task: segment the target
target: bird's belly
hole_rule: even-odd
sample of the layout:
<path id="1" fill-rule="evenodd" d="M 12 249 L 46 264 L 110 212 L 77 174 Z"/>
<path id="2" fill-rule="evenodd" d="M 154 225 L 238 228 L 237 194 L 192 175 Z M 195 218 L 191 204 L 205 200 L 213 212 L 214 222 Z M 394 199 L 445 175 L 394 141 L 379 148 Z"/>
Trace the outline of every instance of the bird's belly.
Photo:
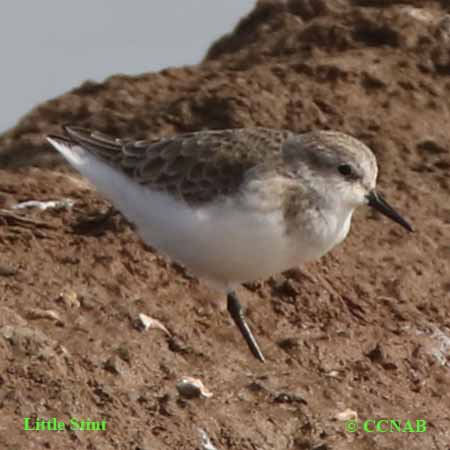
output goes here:
<path id="1" fill-rule="evenodd" d="M 221 288 L 266 278 L 308 261 L 318 259 L 330 250 L 344 238 L 348 231 L 350 219 L 334 224 L 330 227 L 330 222 L 321 225 L 299 227 L 294 233 L 287 233 L 282 211 L 260 212 L 241 207 L 232 202 L 194 209 L 176 203 L 168 196 L 164 206 L 149 208 L 145 218 L 136 221 L 140 233 L 147 242 L 177 261 L 183 264 L 194 274 L 211 282 Z"/>
<path id="2" fill-rule="evenodd" d="M 174 212 L 173 221 L 167 224 L 162 231 L 166 237 L 163 242 L 157 235 L 156 226 L 138 226 L 145 240 L 185 266 L 193 273 L 223 287 L 264 278 L 289 268 L 296 264 L 298 257 L 294 255 L 292 246 L 286 234 L 281 212 L 259 213 L 239 208 L 233 204 L 228 205 L 216 205 L 193 210 L 183 207 Z M 148 224 L 153 222 L 150 218 Z"/>
<path id="3" fill-rule="evenodd" d="M 287 233 L 282 212 L 259 213 L 224 207 L 217 209 L 213 208 L 209 211 L 199 213 L 205 215 L 193 232 L 167 252 L 191 269 L 196 274 L 222 286 L 228 286 L 263 279 L 309 261 L 318 259 L 339 243 L 346 231 L 340 226 L 336 231 L 327 229 L 323 233 L 320 228 L 301 227 L 294 233 Z"/>
<path id="4" fill-rule="evenodd" d="M 266 278 L 273 274 L 278 273 L 291 267 L 296 263 L 291 253 L 287 248 L 287 239 L 281 236 L 274 236 L 273 230 L 264 230 L 260 227 L 257 231 L 253 228 L 237 229 L 236 233 L 230 232 L 219 237 L 213 236 L 203 236 L 198 239 L 195 247 L 179 255 L 181 260 L 197 274 L 213 282 L 227 286 Z M 267 231 L 267 240 L 263 238 L 264 231 Z M 259 235 L 260 240 L 254 235 Z"/>

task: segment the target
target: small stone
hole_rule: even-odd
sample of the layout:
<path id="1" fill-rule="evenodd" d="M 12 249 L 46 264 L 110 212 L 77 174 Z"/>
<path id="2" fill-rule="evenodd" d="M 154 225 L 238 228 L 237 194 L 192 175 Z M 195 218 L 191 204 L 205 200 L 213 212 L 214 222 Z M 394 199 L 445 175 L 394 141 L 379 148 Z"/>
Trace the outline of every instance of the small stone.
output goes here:
<path id="1" fill-rule="evenodd" d="M 285 403 L 289 404 L 296 403 L 307 404 L 307 402 L 304 398 L 302 394 L 297 393 L 293 392 L 281 392 L 276 394 L 275 393 L 274 402 L 279 403 Z"/>
<path id="2" fill-rule="evenodd" d="M 87 310 L 94 310 L 96 306 L 96 303 L 92 298 L 83 296 L 83 297 L 80 298 L 80 303 L 83 308 Z"/>
<path id="3" fill-rule="evenodd" d="M 9 325 L 5 326 L 0 329 L 0 333 L 5 339 L 10 341 L 12 338 L 14 334 L 14 327 Z"/>
<path id="4" fill-rule="evenodd" d="M 130 363 L 131 359 L 129 350 L 128 346 L 124 343 L 117 347 L 115 351 L 118 356 L 124 361 L 128 363 Z"/>
<path id="5" fill-rule="evenodd" d="M 383 359 L 385 358 L 384 353 L 380 345 L 378 343 L 373 349 L 369 351 L 366 355 L 372 362 L 377 363 L 381 363 L 385 360 Z"/>
<path id="6" fill-rule="evenodd" d="M 16 275 L 18 271 L 17 270 L 17 269 L 11 266 L 3 264 L 0 264 L 0 276 L 7 277 Z"/>
<path id="7" fill-rule="evenodd" d="M 295 297 L 299 292 L 298 286 L 296 284 L 293 280 L 287 279 L 281 277 L 277 279 L 275 277 L 272 282 L 273 290 L 276 294 L 282 297 Z"/>
<path id="8" fill-rule="evenodd" d="M 289 353 L 290 352 L 297 351 L 300 349 L 301 345 L 301 341 L 299 338 L 295 337 L 289 337 L 278 341 L 277 344 L 280 348 Z"/>
<path id="9" fill-rule="evenodd" d="M 75 308 L 73 309 L 78 309 L 80 306 L 80 302 L 78 298 L 78 294 L 74 291 L 64 291 L 59 294 L 58 300 L 62 301 L 64 304 L 66 308 L 70 309 Z"/>
<path id="10" fill-rule="evenodd" d="M 175 336 L 170 336 L 168 343 L 169 350 L 175 353 L 187 353 L 189 350 L 189 348 L 182 340 Z"/>
<path id="11" fill-rule="evenodd" d="M 365 355 L 374 363 L 379 364 L 385 369 L 388 370 L 396 370 L 398 366 L 395 362 L 389 360 L 386 355 L 384 350 L 379 343 Z"/>
<path id="12" fill-rule="evenodd" d="M 38 308 L 30 308 L 26 310 L 25 314 L 27 318 L 31 320 L 38 319 L 49 319 L 55 321 L 57 325 L 59 325 L 63 326 L 64 322 L 56 311 L 52 310 L 45 310 Z"/>
<path id="13" fill-rule="evenodd" d="M 421 141 L 417 144 L 417 148 L 420 150 L 425 151 L 431 153 L 439 154 L 440 153 L 446 153 L 447 149 L 442 145 L 437 142 L 432 138 L 428 138 Z"/>
<path id="14" fill-rule="evenodd" d="M 335 419 L 341 421 L 356 420 L 358 419 L 358 415 L 356 411 L 349 409 L 347 409 L 343 411 L 338 413 L 335 415 Z"/>
<path id="15" fill-rule="evenodd" d="M 369 89 L 379 89 L 387 87 L 387 81 L 384 79 L 382 70 L 373 68 L 372 69 L 363 71 L 362 74 L 362 82 L 364 86 Z"/>
<path id="16" fill-rule="evenodd" d="M 107 370 L 112 373 L 118 375 L 122 375 L 126 374 L 127 370 L 126 364 L 117 356 L 113 355 L 105 362 L 104 366 L 105 370 Z"/>
<path id="17" fill-rule="evenodd" d="M 181 377 L 176 386 L 176 387 L 180 395 L 186 398 L 198 398 L 202 397 L 204 398 L 208 398 L 212 397 L 212 393 L 206 389 L 201 380 L 191 377 Z"/>

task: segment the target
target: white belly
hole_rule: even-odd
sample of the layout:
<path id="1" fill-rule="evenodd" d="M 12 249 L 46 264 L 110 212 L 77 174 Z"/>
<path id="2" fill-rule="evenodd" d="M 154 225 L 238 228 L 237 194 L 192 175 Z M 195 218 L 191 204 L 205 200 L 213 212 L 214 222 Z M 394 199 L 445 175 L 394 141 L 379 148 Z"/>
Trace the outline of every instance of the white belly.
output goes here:
<path id="1" fill-rule="evenodd" d="M 338 235 L 326 229 L 324 235 L 300 229 L 291 235 L 287 234 L 282 211 L 261 212 L 250 209 L 234 200 L 193 209 L 174 199 L 167 194 L 153 191 L 138 185 L 132 184 L 126 179 L 127 186 L 126 190 L 130 192 L 130 201 L 119 202 L 112 193 L 111 198 L 128 218 L 135 223 L 140 234 L 147 243 L 184 265 L 193 273 L 209 281 L 220 288 L 230 287 L 245 282 L 266 278 L 305 262 L 319 258 L 337 243 Z"/>
<path id="2" fill-rule="evenodd" d="M 169 256 L 187 266 L 190 271 L 220 287 L 232 286 L 240 283 L 264 278 L 287 269 L 301 262 L 303 258 L 295 250 L 285 232 L 282 214 L 277 212 L 263 214 L 242 209 L 233 202 L 192 209 L 175 201 L 165 194 L 144 191 L 147 206 L 143 212 L 128 211 L 129 218 L 135 222 L 143 239 Z"/>

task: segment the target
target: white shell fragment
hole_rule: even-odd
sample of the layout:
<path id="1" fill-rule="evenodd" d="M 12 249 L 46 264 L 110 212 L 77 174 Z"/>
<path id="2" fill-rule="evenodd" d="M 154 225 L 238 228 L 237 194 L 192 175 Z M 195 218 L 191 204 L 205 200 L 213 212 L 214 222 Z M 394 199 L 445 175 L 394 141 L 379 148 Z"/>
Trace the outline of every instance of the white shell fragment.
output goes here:
<path id="1" fill-rule="evenodd" d="M 158 320 L 150 317 L 142 313 L 140 313 L 136 322 L 136 327 L 141 330 L 146 331 L 151 328 L 155 328 L 161 330 L 169 336 L 170 336 L 170 333 L 166 327 Z"/>
<path id="2" fill-rule="evenodd" d="M 212 393 L 206 389 L 201 380 L 191 377 L 185 376 L 180 379 L 177 384 L 176 387 L 180 395 L 181 395 L 187 398 L 200 398 L 198 397 L 208 398 L 212 397 Z"/>
<path id="3" fill-rule="evenodd" d="M 65 198 L 60 200 L 46 201 L 38 201 L 32 200 L 19 203 L 11 207 L 14 209 L 28 209 L 35 208 L 40 210 L 53 209 L 69 209 L 73 207 L 75 203 L 75 201 L 69 198 Z"/>
<path id="4" fill-rule="evenodd" d="M 201 429 L 198 429 L 199 432 L 201 440 L 201 445 L 200 449 L 203 450 L 217 450 L 217 449 L 212 443 L 208 435 L 205 430 Z"/>
<path id="5" fill-rule="evenodd" d="M 357 420 L 358 419 L 358 415 L 356 411 L 349 409 L 347 409 L 335 415 L 335 419 L 336 419 L 340 421 Z"/>
<path id="6" fill-rule="evenodd" d="M 327 373 L 324 375 L 330 378 L 339 378 L 340 376 L 339 372 L 336 370 L 332 370 Z"/>

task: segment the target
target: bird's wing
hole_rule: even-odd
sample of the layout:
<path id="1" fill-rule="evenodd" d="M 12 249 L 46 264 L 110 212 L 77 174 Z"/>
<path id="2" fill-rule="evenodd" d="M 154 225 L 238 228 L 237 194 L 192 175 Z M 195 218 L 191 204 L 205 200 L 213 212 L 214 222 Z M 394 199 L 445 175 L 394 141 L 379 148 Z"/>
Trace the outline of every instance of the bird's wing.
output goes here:
<path id="1" fill-rule="evenodd" d="M 169 192 L 191 204 L 201 204 L 221 195 L 231 195 L 237 192 L 243 183 L 248 170 L 279 154 L 282 145 L 291 132 L 261 128 L 200 131 L 147 141 L 134 141 L 117 139 L 98 132 L 76 127 L 65 127 L 66 137 L 52 137 L 65 140 L 69 143 L 76 144 L 97 157 L 125 173 L 139 183 L 158 190 Z"/>

